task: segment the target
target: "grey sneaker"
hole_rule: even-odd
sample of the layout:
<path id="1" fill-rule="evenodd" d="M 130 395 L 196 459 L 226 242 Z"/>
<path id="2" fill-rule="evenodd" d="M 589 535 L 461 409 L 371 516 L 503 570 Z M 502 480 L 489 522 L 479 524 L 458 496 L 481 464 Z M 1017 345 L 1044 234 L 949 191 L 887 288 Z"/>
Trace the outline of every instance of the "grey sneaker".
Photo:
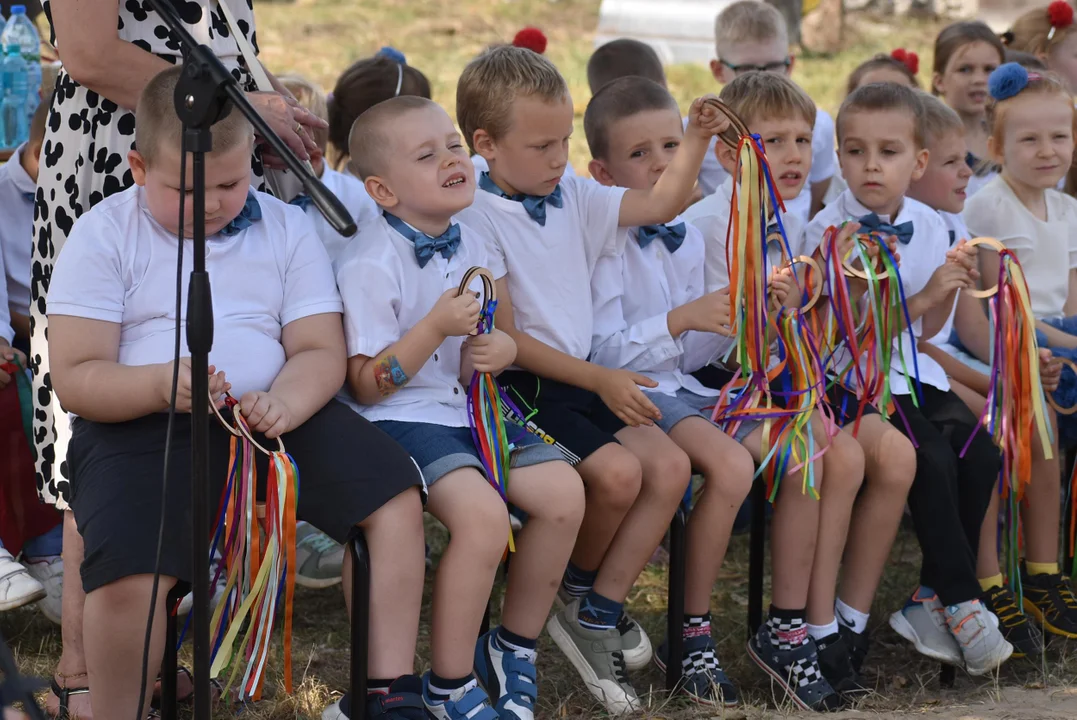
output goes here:
<path id="1" fill-rule="evenodd" d="M 652 660 L 653 654 L 653 647 L 649 638 L 638 622 L 626 613 L 622 613 L 617 625 L 617 630 L 621 633 L 622 643 L 622 650 L 626 666 L 629 671 L 640 671 L 646 668 Z M 556 597 L 556 604 L 559 609 L 566 607 L 574 598 L 566 593 L 563 586 L 561 586 Z"/>
<path id="2" fill-rule="evenodd" d="M 964 660 L 959 644 L 947 626 L 946 610 L 935 594 L 931 594 L 924 588 L 920 586 L 903 608 L 890 616 L 889 624 L 897 633 L 912 643 L 921 654 L 944 663 L 959 666 L 964 666 Z"/>
<path id="3" fill-rule="evenodd" d="M 296 528 L 296 583 L 304 587 L 317 589 L 330 587 L 342 582 L 342 568 L 344 556 L 344 547 L 306 522 L 299 522 Z"/>
<path id="4" fill-rule="evenodd" d="M 639 699 L 629 679 L 622 649 L 622 636 L 616 628 L 607 630 L 593 630 L 581 627 L 577 619 L 581 600 L 576 598 L 549 620 L 546 627 L 551 637 L 579 673 L 592 695 L 601 702 L 610 715 L 621 715 L 640 709 Z"/>
<path id="5" fill-rule="evenodd" d="M 949 630 L 960 646 L 960 651 L 964 658 L 965 667 L 970 675 L 979 676 L 995 671 L 1012 655 L 1014 648 L 1001 633 L 989 610 L 977 599 L 964 602 L 945 608 L 945 617 Z"/>

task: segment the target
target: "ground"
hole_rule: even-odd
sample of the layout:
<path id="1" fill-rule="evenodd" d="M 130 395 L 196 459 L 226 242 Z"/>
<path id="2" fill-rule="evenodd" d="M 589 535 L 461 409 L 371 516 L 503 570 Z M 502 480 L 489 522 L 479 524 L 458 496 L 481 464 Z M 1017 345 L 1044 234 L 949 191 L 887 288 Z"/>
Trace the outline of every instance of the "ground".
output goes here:
<path id="1" fill-rule="evenodd" d="M 582 115 L 588 96 L 585 71 L 599 0 L 302 0 L 298 3 L 256 3 L 258 34 L 264 61 L 274 72 L 300 72 L 330 90 L 337 74 L 351 62 L 390 44 L 402 50 L 431 80 L 435 99 L 452 112 L 456 79 L 467 60 L 488 44 L 507 40 L 528 23 L 544 28 L 550 39 L 548 54 L 566 76 L 577 107 L 577 139 L 572 146 L 572 162 L 578 168 L 587 167 L 586 145 L 582 138 Z M 1077 646 L 1053 642 L 1042 665 L 1013 660 L 997 678 L 972 679 L 960 672 L 953 690 L 940 690 L 935 664 L 921 658 L 887 627 L 886 616 L 901 605 L 917 578 L 918 552 L 912 533 L 902 530 L 873 610 L 870 626 L 874 641 L 867 663 L 867 679 L 877 691 L 855 709 L 834 718 L 945 718 L 951 720 L 1077 718 Z M 285 697 L 278 662 L 269 670 L 268 700 L 247 708 L 218 708 L 217 717 L 244 717 L 271 720 L 320 717 L 321 709 L 346 687 L 348 676 L 348 629 L 339 590 L 298 590 L 295 608 L 295 695 Z M 792 714 L 788 704 L 778 704 L 764 675 L 750 664 L 744 651 L 747 598 L 747 536 L 734 537 L 724 571 L 716 587 L 714 626 L 724 667 L 741 688 L 746 707 L 724 714 L 730 718 L 756 718 Z M 931 23 L 897 25 L 858 16 L 848 31 L 847 49 L 834 57 L 799 57 L 793 76 L 825 110 L 835 111 L 843 96 L 845 78 L 857 64 L 873 54 L 903 47 L 919 52 L 925 88 L 930 76 L 931 44 L 939 26 Z M 560 653 L 545 636 L 539 645 L 540 718 L 586 718 L 603 716 Z M 23 671 L 47 678 L 60 652 L 60 631 L 34 610 L 0 614 L 0 630 L 15 651 Z M 627 610 L 645 626 L 656 644 L 661 640 L 667 591 L 664 567 L 655 564 L 644 573 L 629 599 Z M 636 687 L 647 697 L 647 708 L 635 717 L 687 720 L 715 715 L 680 700 L 669 700 L 662 690 L 663 677 L 653 668 L 635 676 Z M 696 95 L 717 90 L 707 68 L 685 66 L 669 68 L 670 88 L 684 107 Z M 422 670 L 427 656 L 428 628 L 425 614 L 416 664 Z M 436 558 L 445 541 L 445 533 L 431 521 L 429 537 Z"/>

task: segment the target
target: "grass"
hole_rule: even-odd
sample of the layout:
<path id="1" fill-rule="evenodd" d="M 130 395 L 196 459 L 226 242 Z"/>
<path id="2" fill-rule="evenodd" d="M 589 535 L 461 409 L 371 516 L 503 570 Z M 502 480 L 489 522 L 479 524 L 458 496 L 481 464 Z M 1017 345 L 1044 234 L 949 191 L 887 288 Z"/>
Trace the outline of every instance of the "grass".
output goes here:
<path id="1" fill-rule="evenodd" d="M 299 0 L 299 4 L 258 2 L 256 9 L 262 58 L 276 73 L 299 72 L 329 90 L 344 67 L 388 44 L 398 48 L 431 79 L 435 99 L 453 113 L 455 82 L 464 64 L 487 44 L 505 41 L 526 24 L 541 26 L 550 38 L 548 54 L 566 76 L 576 105 L 579 138 L 588 94 L 585 69 L 598 13 L 599 0 Z M 1077 660 L 1072 647 L 1059 643 L 1049 649 L 1043 665 L 1011 661 L 998 678 L 974 679 L 961 675 L 954 690 L 939 690 L 936 664 L 919 657 L 885 625 L 887 614 L 900 606 L 917 579 L 919 556 L 914 536 L 904 529 L 896 542 L 872 615 L 873 648 L 867 663 L 867 680 L 876 689 L 851 716 L 898 717 L 929 715 L 957 718 L 1040 718 L 1077 716 L 1077 697 L 1068 688 L 1077 683 Z M 269 669 L 267 699 L 253 707 L 218 710 L 217 716 L 261 719 L 316 718 L 348 681 L 348 628 L 339 591 L 300 591 L 296 599 L 294 657 L 296 693 L 285 697 L 278 663 Z M 824 109 L 835 112 L 843 96 L 844 80 L 858 63 L 876 53 L 904 46 L 921 54 L 925 87 L 930 67 L 930 49 L 938 24 L 912 21 L 900 24 L 859 16 L 848 27 L 846 49 L 830 57 L 799 57 L 793 76 Z M 790 713 L 789 706 L 778 703 L 762 673 L 751 666 L 743 650 L 747 604 L 748 537 L 735 537 L 714 595 L 714 625 L 724 666 L 743 691 L 744 707 L 723 716 L 753 718 Z M 540 718 L 589 718 L 603 715 L 559 652 L 545 636 L 540 642 Z M 48 678 L 60 653 L 60 632 L 37 612 L 19 611 L 0 614 L 0 629 L 16 653 L 23 672 Z M 651 566 L 644 572 L 628 600 L 628 611 L 644 625 L 656 644 L 662 638 L 667 595 L 665 567 Z M 715 714 L 664 695 L 662 676 L 652 667 L 633 678 L 648 705 L 639 717 L 687 720 Z M 706 67 L 677 65 L 668 69 L 670 89 L 684 107 L 697 95 L 718 90 Z M 424 615 L 415 667 L 422 670 L 429 655 L 428 615 Z M 436 559 L 446 540 L 444 531 L 431 520 L 428 535 Z M 587 167 L 586 145 L 578 139 L 572 147 L 572 163 L 580 169 Z"/>

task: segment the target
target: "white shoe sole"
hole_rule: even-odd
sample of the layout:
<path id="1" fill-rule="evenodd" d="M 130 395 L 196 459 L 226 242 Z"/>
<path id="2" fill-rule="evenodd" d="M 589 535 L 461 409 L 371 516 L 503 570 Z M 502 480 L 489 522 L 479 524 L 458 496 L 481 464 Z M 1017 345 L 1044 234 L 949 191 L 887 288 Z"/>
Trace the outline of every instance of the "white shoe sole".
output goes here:
<path id="1" fill-rule="evenodd" d="M 889 623 L 892 629 L 915 646 L 918 652 L 925 656 L 941 662 L 959 667 L 964 667 L 964 658 L 959 654 L 955 656 L 934 649 L 924 644 L 919 637 L 914 628 L 901 611 L 890 614 Z"/>
<path id="2" fill-rule="evenodd" d="M 332 704 L 323 710 L 321 717 L 322 720 L 349 720 L 345 714 L 339 709 L 339 701 Z"/>
<path id="3" fill-rule="evenodd" d="M 1011 656 L 1014 650 L 1012 644 L 1004 640 L 1002 650 L 991 663 L 982 667 L 974 667 L 966 664 L 966 669 L 970 676 L 981 676 L 993 673 L 999 669 Z"/>
<path id="4" fill-rule="evenodd" d="M 295 579 L 296 585 L 310 589 L 326 589 L 342 583 L 342 577 L 338 577 L 325 579 L 314 579 L 301 576 L 297 574 Z"/>
<path id="5" fill-rule="evenodd" d="M 647 668 L 654 656 L 653 646 L 646 632 L 637 622 L 640 631 L 641 639 L 640 644 L 632 648 L 626 648 L 622 650 L 627 670 L 635 672 L 641 671 Z M 565 605 L 559 593 L 555 598 L 555 609 L 563 610 Z"/>
<path id="6" fill-rule="evenodd" d="M 564 629 L 558 621 L 560 615 L 556 615 L 548 621 L 546 628 L 551 638 L 574 667 L 584 681 L 588 690 L 606 709 L 610 715 L 623 715 L 640 709 L 638 698 L 631 697 L 615 682 L 599 678 L 575 644 L 569 632 Z"/>
<path id="7" fill-rule="evenodd" d="M 796 706 L 800 709 L 811 712 L 812 708 L 795 694 L 794 690 L 788 683 L 788 678 L 783 677 L 775 671 L 761 658 L 755 652 L 750 640 L 747 644 L 747 649 L 749 656 L 758 667 L 768 674 L 772 681 L 778 683 L 785 693 L 786 697 Z"/>
<path id="8" fill-rule="evenodd" d="M 47 596 L 47 592 L 43 589 L 20 597 L 8 599 L 0 603 L 0 612 L 16 609 L 30 604 L 40 600 Z"/>

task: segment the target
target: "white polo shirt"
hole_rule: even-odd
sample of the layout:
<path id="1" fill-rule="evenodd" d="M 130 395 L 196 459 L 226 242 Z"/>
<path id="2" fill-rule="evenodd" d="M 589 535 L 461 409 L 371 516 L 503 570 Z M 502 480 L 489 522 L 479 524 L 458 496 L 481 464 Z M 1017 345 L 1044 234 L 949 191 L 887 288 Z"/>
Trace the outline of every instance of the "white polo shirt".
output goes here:
<path id="1" fill-rule="evenodd" d="M 638 228 L 619 230 L 619 252 L 604 255 L 597 264 L 592 283 L 595 320 L 592 361 L 607 367 L 628 369 L 645 375 L 658 383 L 656 391 L 671 395 L 683 388 L 702 396 L 715 397 L 720 391 L 705 387 L 689 374 L 707 365 L 735 343 L 734 339 L 710 333 L 690 331 L 675 338 L 669 334 L 667 315 L 670 311 L 702 296 L 704 243 L 699 229 L 679 218 L 669 225 L 685 223 L 686 234 L 682 245 L 671 253 L 661 239 L 655 239 L 642 249 L 638 241 Z"/>
<path id="2" fill-rule="evenodd" d="M 961 215 L 939 211 L 938 214 L 947 228 L 949 248 L 960 241 L 970 239 L 970 235 Z M 950 338 L 952 333 L 957 304 L 960 294 L 960 290 L 954 300 L 954 305 L 946 322 L 937 335 L 930 339 L 931 344 L 941 347 L 950 346 Z"/>
<path id="3" fill-rule="evenodd" d="M 352 175 L 339 172 L 326 167 L 321 178 L 322 183 L 341 200 L 357 224 L 357 228 L 380 214 L 379 208 L 366 191 L 361 181 Z M 344 237 L 334 229 L 315 206 L 312 204 L 304 210 L 313 223 L 318 236 L 321 240 L 335 268 L 344 248 L 359 236 Z"/>
<path id="4" fill-rule="evenodd" d="M 14 339 L 14 332 L 11 321 L 6 285 L 0 283 L 0 338 L 2 338 L 10 345 Z M 2 253 L 0 253 L 0 273 L 5 270 L 4 258 Z"/>
<path id="5" fill-rule="evenodd" d="M 206 264 L 213 285 L 214 341 L 208 361 L 226 374 L 236 398 L 249 391 L 268 391 L 287 359 L 281 341 L 281 327 L 311 315 L 343 312 L 328 257 L 302 210 L 256 192 L 263 218 L 230 238 L 219 233 L 207 239 Z M 173 359 L 177 239 L 154 219 L 145 203 L 144 191 L 137 185 L 100 202 L 76 222 L 54 268 L 47 303 L 48 315 L 65 315 L 114 323 L 121 325 L 118 363 L 132 366 L 169 362 Z M 187 277 L 191 271 L 192 240 L 184 240 L 181 326 L 186 324 Z M 181 355 L 189 355 L 184 331 Z"/>
<path id="6" fill-rule="evenodd" d="M 899 270 L 905 297 L 910 298 L 923 290 L 937 268 L 945 263 L 949 244 L 947 228 L 936 211 L 924 204 L 910 198 L 905 198 L 898 216 L 892 221 L 887 216 L 879 216 L 882 220 L 896 225 L 909 221 L 914 222 L 913 237 L 908 245 L 899 245 L 898 252 L 901 257 Z M 847 190 L 818 214 L 806 228 L 802 252 L 810 255 L 817 249 L 827 228 L 839 225 L 846 220 L 857 219 L 871 212 Z M 914 367 L 918 367 L 920 382 L 946 392 L 951 388 L 942 366 L 928 356 L 917 351 L 907 331 L 903 331 L 898 342 L 914 387 Z M 896 395 L 909 394 L 909 388 L 896 352 L 900 349 L 895 342 L 895 353 L 892 358 L 890 380 L 892 393 Z M 913 333 L 917 339 L 921 335 L 922 319 L 913 322 Z M 848 360 L 838 357 L 835 361 L 839 367 Z"/>
<path id="7" fill-rule="evenodd" d="M 731 210 L 733 179 L 730 175 L 722 184 L 717 191 L 687 209 L 682 217 L 701 231 L 705 246 L 704 278 L 706 292 L 713 292 L 729 286 L 727 255 L 727 240 Z M 803 239 L 802 224 L 798 216 L 792 213 L 784 213 L 781 220 L 794 258 L 802 253 Z M 771 244 L 768 248 L 768 259 L 772 267 L 780 266 L 782 259 L 781 249 Z"/>
<path id="8" fill-rule="evenodd" d="M 487 267 L 486 241 L 467 226 L 459 223 L 462 240 L 451 258 L 446 259 L 437 251 L 422 269 L 416 259 L 412 241 L 400 234 L 380 214 L 361 227 L 357 242 L 350 244 L 340 259 L 337 281 L 345 307 L 344 323 L 349 357 L 363 355 L 373 358 L 400 339 L 428 314 L 445 291 L 457 288 L 466 272 L 473 266 Z M 453 427 L 468 427 L 467 390 L 459 381 L 463 337 L 448 337 L 405 386 L 374 405 L 361 405 L 345 389 L 340 398 L 370 421 L 388 420 L 429 423 Z M 481 280 L 475 279 L 472 290 L 482 290 Z"/>
<path id="9" fill-rule="evenodd" d="M 25 143 L 17 149 L 8 162 L 0 166 L 0 247 L 5 267 L 7 301 L 15 312 L 26 316 L 30 314 L 31 253 L 33 242 L 34 201 L 32 196 L 36 191 L 36 183 L 27 173 L 21 164 L 22 154 L 26 147 Z"/>
<path id="10" fill-rule="evenodd" d="M 967 201 L 964 216 L 969 229 L 974 236 L 994 237 L 1015 253 L 1022 266 L 1028 285 L 1033 313 L 1037 319 L 1062 317 L 1068 296 L 1070 271 L 1077 266 L 1077 200 L 1054 189 L 1046 189 L 1047 221 L 1043 221 L 1032 214 L 1016 196 L 1002 177 L 997 176 Z"/>
<path id="11" fill-rule="evenodd" d="M 522 204 L 481 189 L 476 192 L 474 203 L 460 214 L 461 219 L 491 241 L 489 249 L 489 268 L 496 278 L 507 277 L 517 328 L 551 347 L 579 359 L 587 359 L 590 353 L 593 330 L 593 313 L 590 287 L 592 274 L 599 257 L 615 249 L 621 202 L 626 189 L 604 186 L 590 179 L 565 176 L 561 182 L 563 208 L 546 205 L 546 222 L 543 227 L 530 217 Z"/>

